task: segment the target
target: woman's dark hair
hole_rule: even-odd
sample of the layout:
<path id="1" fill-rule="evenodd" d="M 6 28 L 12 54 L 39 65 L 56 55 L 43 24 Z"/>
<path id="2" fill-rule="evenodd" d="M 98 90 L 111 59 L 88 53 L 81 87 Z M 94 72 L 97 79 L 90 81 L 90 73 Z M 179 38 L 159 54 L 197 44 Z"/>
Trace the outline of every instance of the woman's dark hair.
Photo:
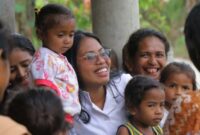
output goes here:
<path id="1" fill-rule="evenodd" d="M 50 28 L 51 28 L 59 23 L 59 18 L 61 18 L 60 14 L 61 15 L 66 15 L 67 19 L 69 19 L 74 18 L 74 17 L 71 11 L 65 7 L 61 5 L 57 4 L 48 4 L 41 8 L 41 10 L 39 12 L 35 11 L 35 27 L 43 32 L 45 32 Z"/>
<path id="2" fill-rule="evenodd" d="M 111 79 L 115 77 L 120 75 L 121 74 L 121 70 L 120 69 L 118 57 L 115 51 L 112 49 L 111 52 L 110 57 L 111 61 L 111 65 L 110 74 Z"/>
<path id="3" fill-rule="evenodd" d="M 30 40 L 24 36 L 19 34 L 11 34 L 9 38 L 10 42 L 10 52 L 16 48 L 19 48 L 21 50 L 26 51 L 32 56 L 34 55 L 35 51 L 34 47 Z"/>
<path id="4" fill-rule="evenodd" d="M 188 51 L 190 57 L 192 61 L 199 71 L 200 69 L 200 16 L 200 4 L 197 4 L 190 12 L 186 20 L 184 30 L 186 44 Z"/>
<path id="5" fill-rule="evenodd" d="M 128 41 L 123 48 L 122 54 L 123 60 L 123 67 L 124 71 L 129 73 L 128 67 L 127 67 L 126 63 L 131 61 L 129 60 L 132 58 L 133 58 L 138 50 L 141 40 L 142 42 L 145 38 L 150 37 L 157 37 L 162 42 L 163 42 L 165 49 L 165 51 L 166 57 L 169 51 L 169 48 L 170 46 L 168 41 L 165 36 L 161 33 L 155 30 L 146 28 L 142 28 L 131 34 L 128 40 Z"/>
<path id="6" fill-rule="evenodd" d="M 92 38 L 94 39 L 101 44 L 102 44 L 99 38 L 93 34 L 88 32 L 78 31 L 76 31 L 74 35 L 74 41 L 72 47 L 64 54 L 67 58 L 68 60 L 71 64 L 76 72 L 79 84 L 80 89 L 84 89 L 84 84 L 83 84 L 77 68 L 77 53 L 80 47 L 80 44 L 83 39 L 88 38 Z M 86 124 L 89 123 L 90 119 L 90 116 L 88 112 L 82 108 L 80 113 L 79 117 L 82 121 L 82 122 Z M 81 104 L 81 99 L 80 102 Z M 80 95 L 80 92 L 79 93 Z"/>
<path id="7" fill-rule="evenodd" d="M 182 62 L 181 63 L 179 62 L 171 62 L 173 63 L 169 63 L 162 71 L 160 75 L 160 81 L 161 83 L 165 83 L 171 74 L 178 73 L 182 73 L 187 75 L 187 77 L 188 77 L 192 80 L 193 90 L 196 90 L 197 89 L 196 84 L 196 76 L 194 70 L 190 67 L 191 66 L 187 64 Z"/>
<path id="8" fill-rule="evenodd" d="M 154 88 L 159 88 L 157 89 L 163 90 L 160 83 L 156 80 L 150 77 L 145 76 L 141 75 L 136 75 L 129 81 L 125 89 L 125 105 L 128 110 L 137 107 L 135 108 L 139 107 L 139 106 L 142 101 L 144 97 L 147 92 Z"/>
<path id="9" fill-rule="evenodd" d="M 8 30 L 5 26 L 1 20 L 0 21 L 0 49 L 4 50 L 3 51 L 1 56 L 0 57 L 3 59 L 7 59 L 8 58 L 9 46 L 10 48 L 8 41 L 8 35 L 9 31 Z"/>
<path id="10" fill-rule="evenodd" d="M 70 63 L 71 63 L 73 67 L 76 72 L 79 84 L 80 89 L 84 89 L 84 85 L 79 74 L 79 72 L 77 68 L 77 54 L 79 50 L 82 39 L 83 41 L 86 38 L 90 38 L 94 39 L 101 45 L 105 48 L 102 44 L 99 38 L 93 34 L 88 32 L 78 31 L 76 31 L 74 35 L 74 41 L 72 47 L 64 54 L 67 58 Z M 84 110 L 81 99 L 82 99 L 81 96 L 80 97 L 82 91 L 79 91 L 79 97 L 81 105 L 81 111 L 78 118 L 79 119 L 84 123 L 86 124 L 89 123 L 90 119 L 91 118 L 89 112 L 88 114 L 87 110 Z M 113 87 L 117 88 L 114 90 L 111 89 L 111 90 L 113 93 L 113 99 L 114 97 L 116 101 L 116 98 L 119 94 L 121 97 L 121 95 L 116 86 L 116 82 L 111 79 L 109 83 L 110 87 L 111 85 L 115 85 Z M 120 72 L 117 74 L 113 75 L 113 77 L 118 77 L 118 75 L 122 73 Z M 113 91 L 114 91 L 116 91 L 118 95 L 116 96 Z"/>
<path id="11" fill-rule="evenodd" d="M 26 91 L 22 91 L 15 96 L 13 97 L 8 106 L 7 111 L 7 115 L 17 122 L 22 124 L 27 127 L 30 132 L 34 135 L 55 135 L 59 132 L 64 132 L 66 127 L 64 111 L 60 99 L 52 91 L 43 89 L 44 88 L 34 88 L 32 89 L 27 89 Z"/>

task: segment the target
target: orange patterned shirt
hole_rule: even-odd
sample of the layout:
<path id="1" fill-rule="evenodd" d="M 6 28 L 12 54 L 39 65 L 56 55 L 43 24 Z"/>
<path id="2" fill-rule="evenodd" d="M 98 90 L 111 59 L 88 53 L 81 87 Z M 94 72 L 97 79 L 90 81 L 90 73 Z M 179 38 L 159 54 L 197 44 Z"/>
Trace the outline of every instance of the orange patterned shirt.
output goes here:
<path id="1" fill-rule="evenodd" d="M 169 115 L 164 127 L 164 131 L 165 135 L 200 135 L 200 91 L 191 91 L 189 92 L 184 94 L 179 98 L 177 100 L 172 107 L 169 113 Z"/>

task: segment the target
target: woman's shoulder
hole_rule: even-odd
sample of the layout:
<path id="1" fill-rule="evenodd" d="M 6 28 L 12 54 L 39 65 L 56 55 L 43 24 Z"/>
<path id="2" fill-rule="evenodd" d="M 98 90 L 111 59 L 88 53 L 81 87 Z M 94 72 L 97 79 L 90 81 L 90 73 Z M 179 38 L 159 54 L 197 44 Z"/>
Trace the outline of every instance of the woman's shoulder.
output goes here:
<path id="1" fill-rule="evenodd" d="M 120 75 L 115 77 L 110 80 L 108 86 L 109 86 L 113 89 L 115 89 L 123 95 L 125 88 L 127 84 L 132 77 L 130 74 L 122 73 Z"/>
<path id="2" fill-rule="evenodd" d="M 122 73 L 122 78 L 127 78 L 129 81 L 132 77 L 130 74 L 126 73 Z"/>
<path id="3" fill-rule="evenodd" d="M 121 83 L 119 82 L 124 83 L 128 83 L 129 81 L 132 77 L 130 74 L 126 73 L 123 73 L 123 72 L 118 75 L 118 76 L 111 78 L 111 81 L 113 81 L 117 83 Z"/>

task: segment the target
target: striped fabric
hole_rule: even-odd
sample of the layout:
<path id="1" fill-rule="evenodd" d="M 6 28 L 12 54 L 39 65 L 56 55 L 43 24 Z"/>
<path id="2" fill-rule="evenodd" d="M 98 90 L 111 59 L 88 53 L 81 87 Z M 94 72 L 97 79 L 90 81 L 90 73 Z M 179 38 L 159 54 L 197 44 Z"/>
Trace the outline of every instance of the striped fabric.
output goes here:
<path id="1" fill-rule="evenodd" d="M 128 127 L 127 128 L 128 130 L 130 135 L 145 135 L 142 133 L 129 122 L 127 122 L 127 123 L 122 126 Z M 152 127 L 155 134 L 156 135 L 163 135 L 163 132 L 161 128 L 159 127 L 161 126 L 154 126 L 156 127 Z"/>

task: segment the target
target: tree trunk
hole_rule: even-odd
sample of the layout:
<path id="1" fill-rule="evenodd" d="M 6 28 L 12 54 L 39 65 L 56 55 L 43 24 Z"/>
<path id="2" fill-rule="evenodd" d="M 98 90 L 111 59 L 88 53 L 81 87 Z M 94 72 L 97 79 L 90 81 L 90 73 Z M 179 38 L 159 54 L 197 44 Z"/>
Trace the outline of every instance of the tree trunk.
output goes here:
<path id="1" fill-rule="evenodd" d="M 35 16 L 34 11 L 34 0 L 16 0 L 17 3 L 21 3 L 21 6 L 22 4 L 24 8 L 23 11 L 17 12 L 16 15 L 16 31 L 19 32 L 19 33 L 24 35 L 30 39 L 31 39 L 33 35 L 31 34 L 33 34 L 32 30 L 33 32 L 34 20 Z"/>
<path id="2" fill-rule="evenodd" d="M 199 4 L 200 0 L 186 0 L 186 9 L 188 13 L 189 13 L 193 6 L 195 6 L 198 2 Z"/>
<path id="3" fill-rule="evenodd" d="M 14 4 L 14 0 L 0 0 L 0 18 L 7 26 L 10 30 L 11 32 L 15 32 L 15 17 Z"/>
<path id="4" fill-rule="evenodd" d="M 139 15 L 138 0 L 125 0 L 127 1 L 119 0 L 92 0 L 92 15 L 93 31 L 101 40 L 104 46 L 114 49 L 117 54 L 119 60 L 120 66 L 121 64 L 122 48 L 128 39 L 130 35 L 134 31 L 139 28 Z"/>

